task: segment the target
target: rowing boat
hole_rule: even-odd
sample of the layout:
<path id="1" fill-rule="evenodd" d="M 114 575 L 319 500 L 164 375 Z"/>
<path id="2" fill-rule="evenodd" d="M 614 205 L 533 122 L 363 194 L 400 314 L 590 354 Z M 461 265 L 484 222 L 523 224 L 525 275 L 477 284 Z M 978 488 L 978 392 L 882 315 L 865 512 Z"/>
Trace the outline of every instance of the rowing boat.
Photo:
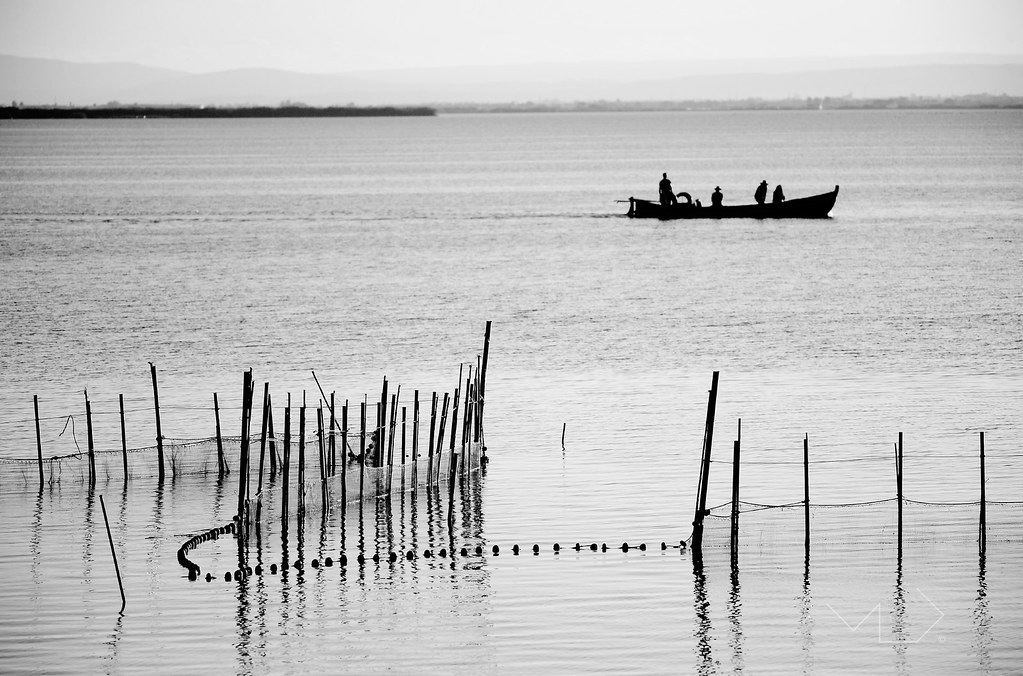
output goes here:
<path id="1" fill-rule="evenodd" d="M 663 205 L 658 202 L 630 197 L 628 201 L 630 205 L 627 215 L 631 218 L 655 218 L 663 220 L 688 219 L 712 219 L 735 218 L 764 219 L 822 219 L 827 218 L 836 201 L 839 190 L 837 184 L 833 191 L 821 194 L 779 202 L 725 206 L 701 206 L 692 202 L 687 193 L 680 193 L 686 200 L 673 205 Z"/>

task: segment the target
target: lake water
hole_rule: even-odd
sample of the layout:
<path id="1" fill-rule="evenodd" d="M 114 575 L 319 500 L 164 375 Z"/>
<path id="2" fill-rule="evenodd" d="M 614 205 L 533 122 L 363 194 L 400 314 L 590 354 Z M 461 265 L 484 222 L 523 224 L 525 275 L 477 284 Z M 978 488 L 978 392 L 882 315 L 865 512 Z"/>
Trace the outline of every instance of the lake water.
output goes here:
<path id="1" fill-rule="evenodd" d="M 158 367 L 163 434 L 170 439 L 209 438 L 214 432 L 213 393 L 218 393 L 226 434 L 238 434 L 243 370 L 269 385 L 276 405 L 320 398 L 311 372 L 343 401 L 375 400 L 385 375 L 410 406 L 412 390 L 450 392 L 481 351 L 485 321 L 494 321 L 487 379 L 486 440 L 491 464 L 458 492 L 455 527 L 447 526 L 447 496 L 421 490 L 287 522 L 269 520 L 244 550 L 249 562 L 302 562 L 301 568 L 224 582 L 240 561 L 238 542 L 228 534 L 190 554 L 214 580 L 189 581 L 175 554 L 188 537 L 231 521 L 238 500 L 235 477 L 184 473 L 157 484 L 149 450 L 131 454 L 137 472 L 125 489 L 118 459 L 89 492 L 80 461 L 62 461 L 40 493 L 35 465 L 0 462 L 0 673 L 296 672 L 401 673 L 1018 673 L 1023 660 L 1023 443 L 1023 113 L 1016 111 L 817 111 L 791 112 L 475 115 L 406 119 L 0 122 L 0 459 L 36 457 L 33 397 L 38 395 L 44 456 L 70 455 L 86 447 L 85 391 L 92 405 L 97 449 L 121 449 L 118 395 L 124 394 L 128 447 L 154 445 L 152 362 Z M 624 219 L 628 196 L 654 198 L 661 172 L 704 203 L 719 184 L 728 203 L 750 202 L 758 182 L 782 183 L 790 199 L 842 187 L 829 221 L 643 221 Z M 721 372 L 703 566 L 674 545 L 690 536 L 711 372 Z M 727 540 L 732 451 L 742 421 L 740 542 L 734 567 Z M 762 510 L 803 500 L 803 437 L 811 449 L 812 557 L 804 559 L 802 506 Z M 904 435 L 906 518 L 902 548 L 895 531 L 893 446 Z M 979 432 L 986 435 L 987 556 L 978 556 Z M 123 614 L 98 496 L 104 496 L 127 599 Z M 383 554 L 382 562 L 310 567 L 342 552 Z M 422 550 L 466 546 L 468 556 L 423 558 Z M 411 550 L 421 555 L 389 562 L 386 554 Z"/>

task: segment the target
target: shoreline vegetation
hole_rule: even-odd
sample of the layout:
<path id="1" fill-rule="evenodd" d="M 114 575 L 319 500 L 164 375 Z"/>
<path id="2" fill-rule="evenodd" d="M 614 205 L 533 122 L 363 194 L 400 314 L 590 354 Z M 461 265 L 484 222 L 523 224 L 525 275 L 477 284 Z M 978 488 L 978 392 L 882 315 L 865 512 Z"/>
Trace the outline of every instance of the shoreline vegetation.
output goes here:
<path id="1" fill-rule="evenodd" d="M 132 119 L 155 118 L 267 118 L 435 116 L 439 114 L 501 113 L 612 112 L 645 112 L 811 110 L 909 110 L 941 109 L 964 110 L 1023 109 L 1023 97 L 1003 95 L 973 95 L 950 97 L 921 97 L 865 98 L 843 97 L 768 99 L 634 101 L 610 100 L 564 102 L 560 101 L 488 103 L 451 103 L 428 106 L 332 106 L 320 107 L 288 102 L 275 106 L 206 106 L 121 104 L 117 102 L 91 106 L 25 106 L 19 103 L 0 107 L 0 119 Z"/>
<path id="2" fill-rule="evenodd" d="M 437 112 L 443 114 L 501 112 L 628 112 L 691 111 L 842 110 L 944 109 L 1023 109 L 1023 97 L 983 94 L 979 95 L 948 97 L 920 97 L 914 96 L 883 98 L 821 97 L 770 99 L 753 98 L 722 100 L 613 101 L 539 102 L 488 104 L 436 104 Z"/>
<path id="3" fill-rule="evenodd" d="M 0 119 L 132 119 L 155 118 L 293 118 L 320 117 L 373 117 L 436 116 L 436 109 L 424 106 L 397 107 L 393 106 L 372 106 L 366 107 L 344 106 L 315 107 L 298 104 L 289 104 L 278 106 L 173 106 L 108 104 L 100 106 L 77 107 L 73 106 L 12 106 L 0 107 Z"/>

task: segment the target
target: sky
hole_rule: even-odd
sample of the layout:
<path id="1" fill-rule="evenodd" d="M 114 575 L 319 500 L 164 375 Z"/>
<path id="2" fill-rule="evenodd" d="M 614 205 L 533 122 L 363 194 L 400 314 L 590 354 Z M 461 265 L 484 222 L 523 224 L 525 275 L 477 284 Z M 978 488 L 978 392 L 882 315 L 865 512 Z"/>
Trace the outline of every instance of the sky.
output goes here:
<path id="1" fill-rule="evenodd" d="M 197 73 L 251 67 L 280 69 L 311 73 L 332 73 L 403 68 L 610 61 L 703 60 L 764 58 L 885 56 L 945 53 L 1023 55 L 1023 0 L 701 0 L 307 0 L 0 0 L 0 54 L 92 63 L 127 62 Z"/>

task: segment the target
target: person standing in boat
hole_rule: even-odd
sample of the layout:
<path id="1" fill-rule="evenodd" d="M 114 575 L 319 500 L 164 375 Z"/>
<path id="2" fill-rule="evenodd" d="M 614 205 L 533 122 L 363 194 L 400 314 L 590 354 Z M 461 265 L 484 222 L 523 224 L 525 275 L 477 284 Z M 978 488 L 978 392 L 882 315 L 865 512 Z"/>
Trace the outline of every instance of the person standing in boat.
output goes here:
<path id="1" fill-rule="evenodd" d="M 659 194 L 660 204 L 663 206 L 671 206 L 677 204 L 677 200 L 673 192 L 674 191 L 665 171 L 662 175 L 662 179 L 659 183 Z"/>
<path id="2" fill-rule="evenodd" d="M 774 203 L 779 203 L 784 202 L 785 196 L 781 184 L 778 184 L 773 192 L 772 201 Z"/>
<path id="3" fill-rule="evenodd" d="M 723 196 L 720 186 L 716 186 L 712 194 L 711 199 L 711 207 L 718 207 L 722 206 Z"/>
<path id="4" fill-rule="evenodd" d="M 759 205 L 763 205 L 766 201 L 768 186 L 766 180 L 763 180 L 756 190 L 754 195 L 756 203 Z"/>

